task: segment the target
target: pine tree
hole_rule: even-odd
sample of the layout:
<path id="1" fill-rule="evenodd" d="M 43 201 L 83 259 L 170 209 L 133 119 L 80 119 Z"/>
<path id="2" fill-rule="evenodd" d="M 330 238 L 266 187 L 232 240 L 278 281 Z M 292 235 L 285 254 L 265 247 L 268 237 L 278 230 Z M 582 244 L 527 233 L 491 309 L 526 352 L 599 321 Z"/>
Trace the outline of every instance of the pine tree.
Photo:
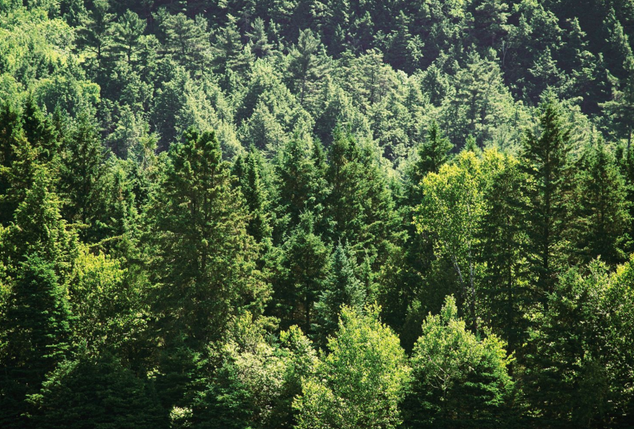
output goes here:
<path id="1" fill-rule="evenodd" d="M 109 55 L 113 40 L 112 39 L 113 22 L 116 15 L 109 12 L 110 6 L 108 0 L 95 0 L 87 15 L 81 16 L 81 25 L 78 30 L 78 41 L 80 46 L 92 51 L 94 58 L 94 64 L 90 64 L 94 72 L 99 76 L 104 73 L 103 64 Z"/>
<path id="2" fill-rule="evenodd" d="M 626 71 L 626 75 L 625 79 L 621 81 L 618 88 L 615 86 L 613 90 L 612 99 L 606 102 L 601 105 L 605 112 L 609 114 L 612 120 L 612 127 L 615 129 L 617 137 L 626 139 L 628 151 L 630 150 L 634 128 L 634 55 L 630 52 L 625 61 L 624 67 Z"/>
<path id="3" fill-rule="evenodd" d="M 135 52 L 139 49 L 140 41 L 146 27 L 146 22 L 140 18 L 137 14 L 130 10 L 127 10 L 119 19 L 117 23 L 114 26 L 113 36 L 115 49 L 124 56 L 127 63 L 131 64 L 133 60 Z"/>
<path id="4" fill-rule="evenodd" d="M 319 89 L 319 85 L 328 72 L 329 65 L 324 48 L 319 39 L 310 29 L 300 31 L 300 34 L 297 46 L 291 49 L 290 54 L 289 67 L 290 79 L 295 92 L 302 107 L 307 107 L 312 106 L 312 101 Z"/>

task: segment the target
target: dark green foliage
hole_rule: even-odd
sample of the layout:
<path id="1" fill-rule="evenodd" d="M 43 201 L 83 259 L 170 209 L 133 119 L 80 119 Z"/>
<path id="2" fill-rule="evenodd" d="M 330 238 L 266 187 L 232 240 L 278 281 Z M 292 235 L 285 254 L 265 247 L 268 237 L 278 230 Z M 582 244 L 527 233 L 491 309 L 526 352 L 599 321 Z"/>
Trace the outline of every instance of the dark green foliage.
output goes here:
<path id="1" fill-rule="evenodd" d="M 257 243 L 271 237 L 271 221 L 268 213 L 271 204 L 267 190 L 267 187 L 262 177 L 263 173 L 263 159 L 260 153 L 252 148 L 245 160 L 242 156 L 237 158 L 233 167 L 233 174 L 237 176 L 241 191 L 243 195 L 251 217 L 247 228 L 247 232 L 256 239 Z"/>
<path id="2" fill-rule="evenodd" d="M 582 160 L 580 176 L 577 180 L 576 205 L 579 209 L 577 224 L 573 229 L 573 234 L 571 240 L 575 245 L 581 263 L 587 263 L 599 256 L 602 260 L 611 265 L 624 262 L 626 258 L 623 250 L 628 243 L 629 239 L 627 232 L 631 222 L 625 184 L 613 158 L 607 150 L 603 141 L 599 140 L 590 147 Z"/>
<path id="3" fill-rule="evenodd" d="M 39 428 L 107 428 L 111 427 L 136 429 L 169 428 L 168 414 L 159 403 L 151 382 L 138 377 L 130 369 L 126 368 L 114 356 L 106 355 L 102 357 L 81 357 L 77 360 L 65 362 L 47 377 L 40 392 L 31 396 L 30 401 L 35 407 L 32 418 L 33 425 Z"/>
<path id="4" fill-rule="evenodd" d="M 240 194 L 231 186 L 229 164 L 222 160 L 220 145 L 213 132 L 200 133 L 192 129 L 183 136 L 183 143 L 173 146 L 166 161 L 165 170 L 161 185 L 154 198 L 150 213 L 153 225 L 151 240 L 157 251 L 156 271 L 161 287 L 156 290 L 155 311 L 159 314 L 161 336 L 167 339 L 184 337 L 184 343 L 199 346 L 220 335 L 230 316 L 248 303 L 257 311 L 262 299 L 263 286 L 254 265 L 258 250 L 255 242 L 247 233 L 248 217 Z"/>
<path id="5" fill-rule="evenodd" d="M 366 303 L 366 296 L 367 292 L 364 290 L 363 285 L 355 275 L 355 267 L 351 259 L 348 254 L 346 247 L 339 244 L 332 255 L 330 265 L 330 273 L 322 288 L 322 292 L 316 305 L 316 310 L 318 315 L 316 323 L 319 343 L 325 346 L 327 338 L 334 334 L 337 327 L 342 306 L 347 306 L 358 311 L 362 309 Z"/>
<path id="6" fill-rule="evenodd" d="M 570 205 L 571 179 L 569 174 L 570 130 L 563 118 L 559 106 L 552 100 L 547 100 L 541 108 L 539 135 L 528 132 L 524 142 L 521 158 L 522 169 L 527 176 L 525 194 L 528 200 L 525 210 L 528 240 L 528 258 L 534 283 L 534 298 L 544 303 L 547 295 L 554 290 L 557 275 L 569 253 L 565 240 L 565 233 L 570 217 Z"/>
<path id="7" fill-rule="evenodd" d="M 9 297 L 7 310 L 0 321 L 0 360 L 2 368 L 0 395 L 0 421 L 4 427 L 13 428 L 23 427 L 28 424 L 25 419 L 27 410 L 24 400 L 26 395 L 36 393 L 44 380 L 46 374 L 55 368 L 56 364 L 70 355 L 71 350 L 72 320 L 65 289 L 60 283 L 55 264 L 36 254 L 26 255 L 21 263 Z"/>
<path id="8" fill-rule="evenodd" d="M 60 185 L 61 194 L 66 198 L 66 204 L 63 210 L 66 219 L 82 224 L 82 238 L 88 242 L 95 242 L 105 238 L 103 230 L 104 223 L 103 210 L 105 187 L 104 179 L 107 172 L 106 159 L 106 153 L 98 138 L 97 131 L 88 116 L 81 116 L 71 133 L 62 156 L 60 171 L 61 180 Z"/>
<path id="9" fill-rule="evenodd" d="M 416 427 L 546 427 L 624 428 L 633 426 L 634 322 L 631 262 L 623 264 L 634 247 L 634 157 L 631 142 L 634 119 L 634 7 L 631 0 L 428 0 L 422 1 L 280 0 L 248 1 L 119 0 L 0 0 L 0 360 L 2 427 L 106 427 L 367 428 Z M 397 404 L 411 369 L 414 376 L 408 400 Z M 458 305 L 442 308 L 448 294 L 458 296 Z M 406 363 L 398 343 L 414 355 Z M 390 329 L 378 323 L 379 312 Z"/>
<path id="10" fill-rule="evenodd" d="M 384 263 L 400 239 L 395 230 L 397 218 L 392 197 L 384 174 L 376 159 L 376 153 L 370 144 L 359 143 L 351 136 L 338 130 L 330 150 L 327 177 L 331 190 L 327 200 L 327 214 L 333 223 L 332 240 L 344 240 L 354 250 L 363 248 L 373 260 L 373 269 Z"/>
<path id="11" fill-rule="evenodd" d="M 522 262 L 521 252 L 526 244 L 526 236 L 521 225 L 523 214 L 522 208 L 523 198 L 522 184 L 525 179 L 517 162 L 509 157 L 504 157 L 502 166 L 489 179 L 484 191 L 485 213 L 481 220 L 480 239 L 480 259 L 486 263 L 482 278 L 481 306 L 486 324 L 492 328 L 507 341 L 509 350 L 514 351 L 521 345 L 526 327 L 526 321 L 523 317 L 526 303 L 529 297 L 525 281 L 527 274 L 526 264 Z"/>
<path id="12" fill-rule="evenodd" d="M 315 220 L 312 212 L 307 211 L 300 215 L 300 223 L 284 240 L 282 247 L 281 271 L 278 279 L 274 279 L 274 302 L 276 303 L 274 313 L 282 317 L 282 326 L 289 326 L 296 323 L 301 325 L 307 333 L 312 331 L 312 325 L 314 317 L 314 307 L 319 297 L 320 292 L 324 290 L 328 281 L 330 266 L 329 256 L 330 250 L 324 243 L 315 229 Z"/>
<path id="13" fill-rule="evenodd" d="M 613 414 L 613 408 L 622 405 L 617 397 L 622 397 L 620 366 L 629 367 L 629 350 L 616 351 L 613 337 L 614 321 L 622 317 L 622 307 L 613 300 L 618 295 L 623 305 L 629 305 L 631 293 L 623 294 L 623 286 L 630 288 L 629 273 L 610 277 L 604 264 L 594 261 L 588 268 L 588 275 L 581 275 L 576 267 L 562 275 L 556 289 L 549 297 L 548 310 L 536 320 L 536 328 L 532 331 L 527 350 L 527 370 L 524 378 L 526 395 L 541 427 L 600 427 L 613 417 L 628 420 L 630 416 Z"/>

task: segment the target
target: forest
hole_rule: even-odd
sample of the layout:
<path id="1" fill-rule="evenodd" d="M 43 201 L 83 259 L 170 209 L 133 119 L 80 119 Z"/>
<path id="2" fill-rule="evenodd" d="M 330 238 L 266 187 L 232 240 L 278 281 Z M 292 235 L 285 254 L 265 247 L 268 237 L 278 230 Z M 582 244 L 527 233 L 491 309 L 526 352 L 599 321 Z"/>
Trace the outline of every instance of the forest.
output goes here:
<path id="1" fill-rule="evenodd" d="M 113 0 L 0 0 L 0 426 L 4 429 L 303 429 L 634 428 L 634 255 L 634 3 L 630 0 Z"/>

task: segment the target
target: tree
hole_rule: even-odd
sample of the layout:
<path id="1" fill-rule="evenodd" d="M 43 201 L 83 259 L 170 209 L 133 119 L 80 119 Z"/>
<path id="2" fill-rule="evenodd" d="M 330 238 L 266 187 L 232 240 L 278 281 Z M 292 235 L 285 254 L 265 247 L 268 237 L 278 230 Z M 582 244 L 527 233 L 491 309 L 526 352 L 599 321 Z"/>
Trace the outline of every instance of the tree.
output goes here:
<path id="1" fill-rule="evenodd" d="M 527 283 L 527 265 L 522 257 L 527 238 L 522 226 L 523 215 L 522 206 L 526 202 L 521 188 L 525 178 L 520 169 L 518 160 L 510 155 L 504 155 L 488 149 L 484 154 L 483 166 L 485 183 L 483 193 L 484 210 L 480 222 L 478 233 L 478 262 L 483 266 L 480 287 L 482 292 L 478 298 L 482 309 L 481 315 L 486 325 L 490 327 L 507 342 L 509 351 L 515 351 L 525 338 L 526 322 L 524 315 L 526 309 L 524 304 L 528 298 Z"/>
<path id="2" fill-rule="evenodd" d="M 366 297 L 366 292 L 363 288 L 363 286 L 355 274 L 355 267 L 351 259 L 348 255 L 349 252 L 346 246 L 338 245 L 330 259 L 330 270 L 328 277 L 324 283 L 319 299 L 316 305 L 316 310 L 318 315 L 317 322 L 317 330 L 319 335 L 320 343 L 325 346 L 327 338 L 331 336 L 335 332 L 337 327 L 341 309 L 343 306 L 347 306 L 357 311 L 361 311 L 365 305 Z"/>
<path id="3" fill-rule="evenodd" d="M 483 182 L 480 161 L 473 152 L 461 152 L 455 164 L 450 165 L 446 164 L 441 167 L 438 174 L 430 173 L 423 179 L 422 186 L 424 196 L 414 220 L 419 233 L 429 233 L 438 236 L 434 252 L 439 256 L 449 258 L 462 287 L 462 300 L 469 305 L 469 321 L 477 331 L 476 294 L 476 255 L 481 217 L 484 213 L 483 190 Z"/>
<path id="4" fill-rule="evenodd" d="M 9 297 L 8 308 L 0 321 L 0 361 L 4 370 L 1 375 L 0 400 L 0 421 L 4 427 L 11 428 L 25 427 L 28 423 L 26 418 L 27 407 L 25 401 L 26 395 L 37 393 L 47 373 L 55 368 L 56 364 L 69 357 L 72 345 L 71 338 L 71 327 L 72 317 L 66 296 L 66 291 L 57 274 L 55 263 L 36 253 L 25 255 L 17 268 L 17 276 Z"/>
<path id="5" fill-rule="evenodd" d="M 570 129 L 563 119 L 558 105 L 552 100 L 547 100 L 541 107 L 539 135 L 529 130 L 524 140 L 520 160 L 521 169 L 527 176 L 524 192 L 528 199 L 525 210 L 528 240 L 528 259 L 535 284 L 533 293 L 537 302 L 545 303 L 547 294 L 553 292 L 557 275 L 567 255 L 564 233 L 569 216 L 570 180 L 568 166 L 568 155 L 570 151 Z"/>
<path id="6" fill-rule="evenodd" d="M 247 33 L 250 43 L 252 44 L 251 49 L 256 58 L 264 58 L 272 54 L 274 47 L 269 42 L 265 27 L 265 24 L 262 18 L 258 17 L 253 21 L 251 30 Z"/>
<path id="7" fill-rule="evenodd" d="M 13 218 L 14 213 L 20 203 L 24 200 L 27 190 L 31 187 L 34 175 L 37 168 L 39 152 L 27 139 L 22 124 L 22 116 L 10 103 L 4 103 L 0 111 L 0 120 L 2 125 L 0 132 L 0 224 L 7 226 Z"/>
<path id="8" fill-rule="evenodd" d="M 137 14 L 130 10 L 127 10 L 114 26 L 114 43 L 117 51 L 118 51 L 124 55 L 127 63 L 131 65 L 135 51 L 139 49 L 140 40 L 146 28 L 146 22 L 140 18 Z"/>
<path id="9" fill-rule="evenodd" d="M 87 115 L 81 115 L 78 120 L 66 143 L 60 166 L 60 191 L 66 198 L 66 204 L 63 210 L 64 217 L 70 221 L 80 223 L 84 228 L 81 233 L 83 239 L 88 242 L 96 242 L 105 237 L 102 228 L 106 223 L 103 216 L 104 192 L 104 181 L 107 171 L 106 158 L 107 154 L 98 138 L 97 130 Z"/>
<path id="10" fill-rule="evenodd" d="M 627 199 L 627 191 L 624 179 L 619 172 L 613 157 L 607 150 L 603 141 L 600 139 L 587 148 L 581 163 L 581 171 L 576 179 L 575 200 L 575 205 L 578 209 L 576 221 L 572 228 L 570 241 L 574 243 L 575 250 L 580 263 L 585 264 L 598 257 L 610 265 L 615 265 L 626 260 L 624 248 L 629 238 L 626 234 L 631 223 L 629 209 L 631 204 Z"/>
<path id="11" fill-rule="evenodd" d="M 13 221 L 2 233 L 0 237 L 0 260 L 4 262 L 12 275 L 19 270 L 19 264 L 24 261 L 27 256 L 36 254 L 48 263 L 54 264 L 56 274 L 62 277 L 61 283 L 64 283 L 77 253 L 77 237 L 74 231 L 68 230 L 66 221 L 60 216 L 61 202 L 58 196 L 51 191 L 51 175 L 45 168 L 41 167 L 35 171 L 33 184 L 16 210 Z"/>
<path id="12" fill-rule="evenodd" d="M 171 15 L 164 12 L 157 15 L 159 19 L 161 29 L 165 35 L 165 42 L 167 50 L 176 60 L 181 65 L 194 72 L 198 72 L 204 69 L 210 62 L 211 55 L 209 39 L 207 31 L 208 24 L 204 17 L 199 15 L 194 19 L 189 19 L 182 13 Z"/>
<path id="13" fill-rule="evenodd" d="M 112 45 L 112 33 L 113 27 L 112 23 L 116 15 L 109 13 L 110 6 L 108 0 L 95 0 L 87 15 L 80 17 L 81 25 L 78 30 L 79 46 L 86 48 L 92 51 L 95 57 L 95 63 L 93 66 L 98 75 L 104 72 L 100 69 L 106 56 L 107 56 Z"/>
<path id="14" fill-rule="evenodd" d="M 264 240 L 271 237 L 272 229 L 270 225 L 271 221 L 269 212 L 271 203 L 269 199 L 269 193 L 262 177 L 263 173 L 264 163 L 261 153 L 252 148 L 249 152 L 246 158 L 238 157 L 235 162 L 233 168 L 233 173 L 237 176 L 241 191 L 243 195 L 251 217 L 246 231 L 255 238 L 259 244 Z"/>
<path id="15" fill-rule="evenodd" d="M 328 278 L 330 267 L 329 260 L 330 248 L 323 243 L 321 238 L 315 230 L 315 221 L 314 216 L 309 210 L 300 215 L 300 224 L 287 237 L 282 247 L 282 259 L 281 263 L 283 270 L 279 280 L 275 282 L 275 303 L 277 310 L 283 315 L 282 326 L 289 326 L 296 323 L 303 325 L 305 332 L 310 333 L 312 329 L 314 307 L 320 293 L 324 290 Z"/>
<path id="16" fill-rule="evenodd" d="M 352 136 L 338 129 L 328 155 L 330 162 L 326 177 L 331 188 L 326 207 L 329 219 L 333 224 L 331 235 L 332 243 L 341 240 L 347 243 L 354 252 L 363 249 L 372 259 L 373 264 L 372 269 L 377 270 L 384 263 L 399 242 L 400 237 L 396 231 L 397 218 L 392 197 L 387 182 L 386 176 L 377 159 L 376 149 L 367 142 L 359 142 Z"/>
<path id="17" fill-rule="evenodd" d="M 319 428 L 396 428 L 400 422 L 398 407 L 409 372 L 403 349 L 400 347 L 398 337 L 386 326 L 379 321 L 379 308 L 370 306 L 362 313 L 347 307 L 342 308 L 338 333 L 328 341 L 329 354 L 317 365 L 315 376 L 303 379 L 302 394 L 295 398 L 294 406 L 298 413 L 298 423 L 296 427 L 300 429 Z"/>
<path id="18" fill-rule="evenodd" d="M 425 176 L 430 173 L 438 173 L 440 168 L 450 160 L 450 153 L 454 146 L 451 143 L 441 132 L 436 121 L 432 121 L 428 129 L 426 140 L 417 146 L 417 158 L 412 164 L 408 173 L 409 184 L 412 194 L 411 199 L 422 199 L 422 194 L 420 185 Z M 417 202 L 412 201 L 415 205 Z"/>
<path id="19" fill-rule="evenodd" d="M 276 187 L 277 191 L 276 211 L 281 224 L 286 228 L 295 226 L 299 224 L 301 214 L 306 210 L 317 213 L 322 210 L 319 206 L 323 204 L 324 198 L 328 191 L 328 187 L 323 172 L 318 169 L 312 156 L 311 146 L 307 141 L 299 139 L 291 139 L 283 147 L 278 156 L 275 168 Z M 319 144 L 315 142 L 313 146 Z"/>
<path id="20" fill-rule="evenodd" d="M 161 287 L 156 289 L 153 308 L 159 318 L 158 334 L 168 342 L 180 338 L 195 350 L 220 336 L 230 317 L 248 307 L 258 314 L 267 294 L 266 289 L 255 267 L 258 249 L 252 237 L 247 234 L 248 216 L 241 196 L 231 185 L 229 164 L 222 160 L 220 145 L 213 132 L 200 133 L 191 128 L 183 137 L 183 142 L 172 146 L 169 152 L 163 178 L 153 199 L 150 215 L 153 223 L 151 242 L 157 253 L 155 269 Z"/>
<path id="21" fill-rule="evenodd" d="M 624 66 L 626 72 L 626 76 L 624 80 L 620 82 L 619 89 L 616 85 L 613 90 L 612 99 L 600 105 L 612 120 L 612 126 L 616 131 L 616 135 L 620 138 L 625 138 L 627 141 L 628 154 L 630 149 L 634 130 L 634 100 L 634 55 L 630 54 L 626 59 Z"/>
<path id="22" fill-rule="evenodd" d="M 241 428 L 248 427 L 264 429 L 285 428 L 295 427 L 295 412 L 291 407 L 293 398 L 301 392 L 301 378 L 311 376 L 318 360 L 310 341 L 297 326 L 293 326 L 287 331 L 281 331 L 278 344 L 263 327 L 247 313 L 235 321 L 229 331 L 229 337 L 220 352 L 221 363 L 210 376 L 203 378 L 204 388 L 201 395 L 193 401 L 191 424 L 193 428 Z"/>
<path id="23" fill-rule="evenodd" d="M 618 351 L 622 340 L 631 336 L 630 330 L 617 321 L 631 310 L 622 311 L 631 303 L 631 291 L 624 293 L 631 285 L 628 275 L 622 276 L 630 267 L 611 277 L 604 263 L 595 260 L 585 270 L 587 274 L 582 274 L 580 268 L 574 267 L 562 274 L 552 293 L 548 295 L 547 310 L 536 319 L 528 341 L 526 359 L 527 370 L 523 382 L 529 403 L 540 427 L 599 427 L 613 419 L 617 421 L 625 417 L 617 410 L 632 397 L 623 390 L 621 369 L 631 370 L 631 350 Z"/>
<path id="24" fill-rule="evenodd" d="M 302 107 L 312 106 L 312 100 L 319 91 L 319 86 L 321 82 L 328 73 L 329 64 L 325 52 L 324 48 L 319 39 L 310 29 L 301 30 L 297 45 L 291 49 L 290 53 L 289 66 L 290 79 L 294 90 Z"/>
<path id="25" fill-rule="evenodd" d="M 130 369 L 125 367 L 114 356 L 106 354 L 98 357 L 83 356 L 76 360 L 70 360 L 63 363 L 48 376 L 40 392 L 28 398 L 35 408 L 31 419 L 36 427 L 52 429 L 62 427 L 73 429 L 84 429 L 100 427 L 106 427 L 150 429 L 151 428 L 164 429 L 169 427 L 168 413 L 161 406 L 150 382 L 136 376 Z"/>
<path id="26" fill-rule="evenodd" d="M 439 315 L 429 315 L 423 324 L 422 335 L 415 344 L 411 360 L 412 370 L 411 381 L 403 404 L 405 428 L 437 428 L 500 427 L 505 418 L 504 412 L 514 385 L 507 368 L 512 359 L 506 355 L 503 342 L 493 334 L 483 340 L 466 329 L 464 321 L 458 318 L 458 311 L 453 297 L 448 296 Z"/>

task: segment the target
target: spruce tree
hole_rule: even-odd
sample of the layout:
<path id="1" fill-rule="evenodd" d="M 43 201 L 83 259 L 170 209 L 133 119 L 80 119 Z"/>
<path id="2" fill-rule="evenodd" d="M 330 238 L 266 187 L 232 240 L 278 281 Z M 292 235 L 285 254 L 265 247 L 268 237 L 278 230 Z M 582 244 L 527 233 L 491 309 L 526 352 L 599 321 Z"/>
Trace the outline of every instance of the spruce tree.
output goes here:
<path id="1" fill-rule="evenodd" d="M 315 221 L 313 213 L 306 210 L 300 217 L 300 223 L 286 238 L 282 248 L 282 272 L 278 279 L 274 281 L 275 296 L 273 302 L 275 306 L 275 313 L 282 317 L 282 326 L 290 326 L 294 324 L 300 324 L 306 333 L 311 332 L 314 316 L 314 307 L 320 293 L 324 290 L 328 277 L 329 269 L 329 249 L 315 230 Z"/>
<path id="2" fill-rule="evenodd" d="M 554 290 L 557 275 L 567 258 L 569 251 L 565 242 L 565 231 L 568 225 L 571 182 L 569 170 L 570 136 L 570 128 L 564 121 L 560 108 L 554 100 L 550 99 L 544 102 L 541 107 L 539 134 L 528 131 L 524 140 L 520 158 L 520 166 L 527 178 L 524 192 L 528 199 L 525 208 L 525 221 L 528 240 L 527 255 L 534 284 L 533 299 L 546 304 L 546 296 Z"/>
<path id="3" fill-rule="evenodd" d="M 231 315 L 238 313 L 247 306 L 256 312 L 260 311 L 265 288 L 254 265 L 257 257 L 257 247 L 252 237 L 247 234 L 248 214 L 239 192 L 232 187 L 229 164 L 223 160 L 219 142 L 213 132 L 200 133 L 191 128 L 183 137 L 183 142 L 172 147 L 167 158 L 166 170 L 151 204 L 150 213 L 153 227 L 151 240 L 157 254 L 155 268 L 160 286 L 154 298 L 154 310 L 159 317 L 158 333 L 167 343 L 181 337 L 185 344 L 196 349 L 214 339 L 218 339 Z"/>
<path id="4" fill-rule="evenodd" d="M 612 266 L 625 261 L 624 247 L 629 238 L 626 234 L 632 220 L 629 213 L 630 203 L 627 199 L 627 189 L 623 178 L 618 170 L 614 158 L 608 151 L 603 141 L 599 139 L 587 149 L 582 161 L 581 170 L 576 181 L 575 198 L 577 213 L 577 218 L 571 231 L 571 241 L 574 245 L 579 262 L 585 264 L 598 257 Z"/>
<path id="5" fill-rule="evenodd" d="M 526 235 L 522 230 L 523 213 L 522 208 L 523 197 L 522 186 L 525 177 L 520 171 L 518 162 L 514 157 L 501 155 L 496 152 L 485 152 L 485 183 L 483 196 L 484 200 L 484 212 L 480 221 L 478 259 L 483 268 L 480 288 L 482 293 L 480 297 L 483 321 L 507 342 L 509 351 L 513 351 L 522 344 L 526 328 L 524 316 L 525 308 L 524 303 L 527 298 L 525 283 L 527 275 L 526 266 L 523 262 L 521 249 L 526 246 Z"/>
<path id="6" fill-rule="evenodd" d="M 71 347 L 71 325 L 72 319 L 65 291 L 56 272 L 56 267 L 54 263 L 37 254 L 28 254 L 17 268 L 17 277 L 9 297 L 8 308 L 0 321 L 0 362 L 4 369 L 0 377 L 0 423 L 7 428 L 18 428 L 29 427 L 24 415 L 28 409 L 25 401 L 26 395 L 37 393 L 45 377 L 46 373 L 54 369 L 56 364 L 70 355 Z"/>
<path id="7" fill-rule="evenodd" d="M 107 221 L 103 215 L 105 178 L 107 173 L 106 152 L 99 139 L 97 131 L 88 115 L 82 115 L 78 119 L 67 140 L 60 164 L 60 192 L 66 199 L 66 204 L 63 210 L 64 217 L 72 222 L 76 222 L 82 225 L 81 236 L 87 242 L 96 242 L 106 237 L 102 227 Z"/>
<path id="8" fill-rule="evenodd" d="M 366 295 L 363 285 L 356 276 L 354 262 L 348 255 L 349 252 L 345 245 L 338 244 L 334 252 L 331 257 L 330 265 L 331 269 L 319 298 L 316 308 L 318 316 L 317 321 L 317 325 L 318 341 L 322 346 L 326 344 L 327 338 L 331 336 L 336 330 L 342 306 L 347 306 L 357 311 L 361 311 L 365 305 Z"/>

